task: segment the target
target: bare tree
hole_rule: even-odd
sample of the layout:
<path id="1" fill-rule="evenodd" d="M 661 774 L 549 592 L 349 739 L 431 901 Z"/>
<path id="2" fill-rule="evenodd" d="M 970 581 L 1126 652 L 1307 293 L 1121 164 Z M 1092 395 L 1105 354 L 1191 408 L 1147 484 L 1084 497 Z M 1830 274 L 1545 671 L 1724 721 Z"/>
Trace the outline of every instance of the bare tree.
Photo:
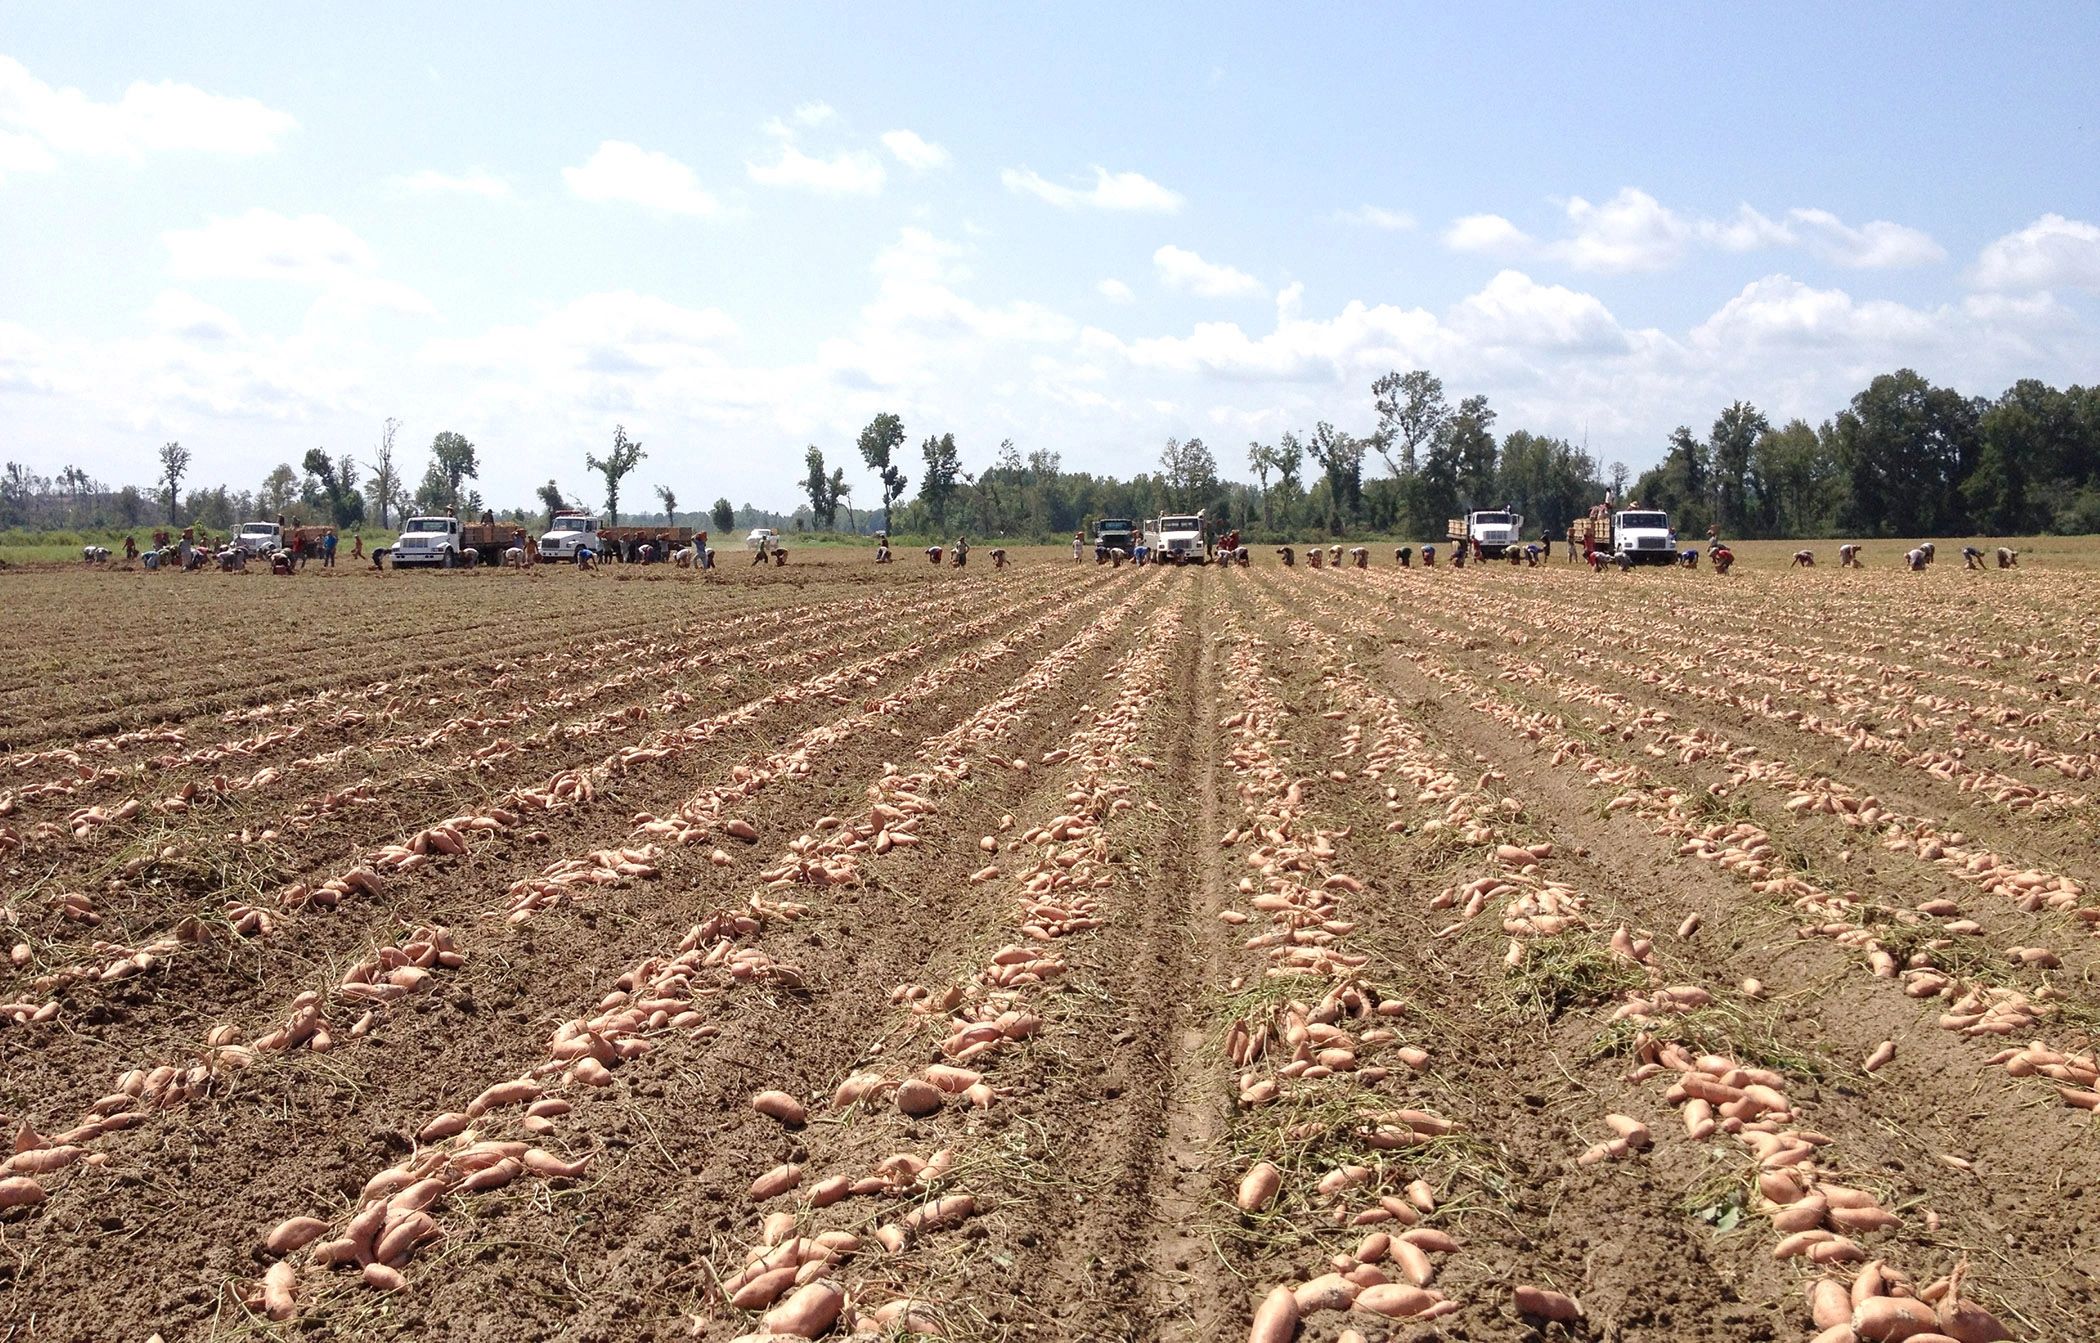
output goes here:
<path id="1" fill-rule="evenodd" d="M 402 483 L 394 461 L 394 440 L 402 422 L 390 416 L 384 423 L 381 441 L 374 453 L 370 475 L 364 486 L 365 495 L 378 514 L 378 525 L 383 530 L 390 526 L 390 510 L 403 493 Z"/>

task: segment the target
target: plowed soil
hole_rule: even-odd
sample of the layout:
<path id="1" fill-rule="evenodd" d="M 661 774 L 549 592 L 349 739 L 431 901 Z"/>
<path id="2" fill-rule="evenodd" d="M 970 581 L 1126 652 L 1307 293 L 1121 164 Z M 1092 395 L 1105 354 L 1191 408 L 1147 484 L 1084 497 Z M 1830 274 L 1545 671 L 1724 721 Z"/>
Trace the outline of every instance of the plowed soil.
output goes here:
<path id="1" fill-rule="evenodd" d="M 821 557 L 781 569 L 254 576 L 32 571 L 0 579 L 15 657 L 0 678 L 0 1122 L 0 1339 L 944 1337 L 954 1339 L 1810 1339 L 1818 1282 L 1870 1318 L 1885 1303 L 2022 1340 L 2100 1337 L 2100 1144 L 2095 1144 L 2100 605 L 2083 572 L 1675 571 L 1108 568 L 1030 550 L 999 571 L 981 550 L 968 570 Z"/>

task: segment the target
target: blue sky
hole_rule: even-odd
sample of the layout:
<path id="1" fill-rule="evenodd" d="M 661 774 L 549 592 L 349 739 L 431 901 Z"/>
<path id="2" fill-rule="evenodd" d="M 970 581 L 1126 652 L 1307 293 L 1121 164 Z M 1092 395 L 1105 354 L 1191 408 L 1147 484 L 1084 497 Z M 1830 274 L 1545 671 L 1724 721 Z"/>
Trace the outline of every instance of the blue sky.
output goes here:
<path id="1" fill-rule="evenodd" d="M 876 410 L 897 410 L 913 437 L 955 431 L 969 467 L 987 463 L 1001 438 L 1118 474 L 1151 466 L 1163 437 L 1200 435 L 1235 469 L 1248 442 L 1325 419 L 1367 432 L 1370 381 L 1388 368 L 1430 367 L 1454 394 L 1487 393 L 1507 428 L 1587 437 L 1600 459 L 1647 465 L 1680 421 L 1703 427 L 1732 398 L 1820 421 L 1876 373 L 1907 365 L 1978 395 L 2031 375 L 2062 385 L 2100 375 L 2100 6 L 1421 7 L 1001 6 L 455 6 L 0 7 L 0 427 L 7 457 L 142 482 L 167 437 L 191 446 L 199 478 L 249 486 L 314 445 L 363 457 L 392 414 L 414 473 L 433 434 L 454 428 L 482 445 L 484 494 L 507 505 L 551 475 L 594 498 L 581 461 L 623 423 L 651 452 L 635 481 L 671 484 L 686 501 L 792 502 L 806 443 L 859 470 L 852 437 Z"/>

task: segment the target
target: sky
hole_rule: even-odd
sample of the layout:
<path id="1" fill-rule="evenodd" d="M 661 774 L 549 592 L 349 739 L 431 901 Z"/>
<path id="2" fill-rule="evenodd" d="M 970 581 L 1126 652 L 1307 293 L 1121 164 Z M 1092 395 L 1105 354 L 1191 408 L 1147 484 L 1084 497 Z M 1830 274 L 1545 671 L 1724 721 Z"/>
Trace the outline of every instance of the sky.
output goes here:
<path id="1" fill-rule="evenodd" d="M 0 453 L 47 475 L 73 464 L 110 483 L 151 482 L 164 440 L 190 447 L 195 481 L 247 487 L 316 446 L 365 461 L 390 416 L 411 480 L 441 430 L 475 440 L 491 504 L 525 503 L 544 479 L 596 499 L 584 462 L 621 424 L 649 455 L 624 489 L 791 507 L 813 443 L 873 500 L 853 441 L 879 410 L 904 418 L 913 480 L 921 438 L 954 432 L 967 470 L 989 465 L 1001 440 L 1119 476 L 1154 467 L 1163 439 L 1201 436 L 1228 474 L 1246 475 L 1246 445 L 1326 420 L 1357 434 L 1375 428 L 1369 384 L 1384 371 L 1428 368 L 1455 398 L 1484 393 L 1507 430 L 1562 435 L 1637 471 L 1661 457 L 1669 431 L 1748 399 L 1774 420 L 1828 418 L 1875 375 L 1902 367 L 1984 397 L 2028 376 L 2063 386 L 2100 375 L 2100 5 L 765 5 L 213 5 L 0 5 Z"/>

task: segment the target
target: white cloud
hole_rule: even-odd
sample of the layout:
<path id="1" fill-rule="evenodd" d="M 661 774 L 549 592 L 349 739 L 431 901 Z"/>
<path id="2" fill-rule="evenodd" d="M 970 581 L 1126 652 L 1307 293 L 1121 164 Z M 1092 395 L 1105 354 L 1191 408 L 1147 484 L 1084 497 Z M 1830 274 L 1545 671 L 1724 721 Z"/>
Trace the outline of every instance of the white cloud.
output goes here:
<path id="1" fill-rule="evenodd" d="M 295 118 L 250 98 L 211 94 L 188 84 L 134 82 L 116 102 L 99 102 L 76 88 L 55 88 L 36 77 L 17 61 L 0 55 L 0 163 L 0 172 L 47 171 L 69 155 L 117 157 L 137 161 L 149 152 L 190 151 L 246 156 L 270 152 L 298 126 Z"/>
<path id="2" fill-rule="evenodd" d="M 1971 283 L 1983 289 L 2018 293 L 2061 288 L 2077 288 L 2100 294 L 2100 227 L 2049 212 L 2025 228 L 1996 239 L 1982 250 L 1970 275 Z"/>
<path id="3" fill-rule="evenodd" d="M 1690 334 L 1694 344 L 1707 348 L 1758 349 L 1781 347 L 1859 352 L 1887 349 L 1915 350 L 1937 342 L 1937 315 L 1886 300 L 1857 301 L 1840 289 L 1817 289 L 1780 273 L 1753 281 Z"/>
<path id="4" fill-rule="evenodd" d="M 1564 238 L 1536 240 L 1501 215 L 1484 214 L 1461 217 L 1444 233 L 1448 248 L 1512 258 L 1543 258 L 1589 272 L 1616 273 L 1664 270 L 1679 263 L 1695 241 L 1733 252 L 1797 246 L 1832 264 L 1858 269 L 1919 266 L 1944 259 L 1944 250 L 1925 232 L 1882 219 L 1851 227 L 1826 209 L 1794 208 L 1777 220 L 1744 203 L 1730 219 L 1703 219 L 1676 212 L 1637 188 L 1625 187 L 1601 205 L 1575 196 L 1563 206 L 1571 230 Z"/>
<path id="5" fill-rule="evenodd" d="M 1135 296 L 1130 286 L 1122 280 L 1114 278 L 1105 278 L 1097 283 L 1096 288 L 1099 293 L 1113 302 L 1126 303 L 1134 301 Z"/>
<path id="6" fill-rule="evenodd" d="M 1855 228 L 1845 224 L 1835 215 L 1822 209 L 1796 208 L 1787 214 L 1803 245 L 1816 255 L 1837 265 L 1865 269 L 1914 267 L 1944 261 L 1946 252 L 1928 233 L 1886 220 L 1869 221 Z"/>
<path id="7" fill-rule="evenodd" d="M 914 170 L 923 171 L 946 166 L 952 157 L 944 147 L 926 140 L 911 130 L 899 129 L 884 133 L 881 137 L 882 144 L 905 166 Z"/>
<path id="8" fill-rule="evenodd" d="M 1415 217 L 1407 212 L 1365 204 L 1353 210 L 1340 212 L 1338 216 L 1343 221 L 1391 231 L 1413 230 L 1417 223 Z"/>
<path id="9" fill-rule="evenodd" d="M 1113 173 L 1097 165 L 1090 168 L 1096 179 L 1091 187 L 1072 187 L 1051 182 L 1030 169 L 1004 169 L 1001 175 L 1002 182 L 1011 193 L 1033 196 L 1066 210 L 1081 206 L 1119 211 L 1175 213 L 1183 206 L 1185 200 L 1179 194 L 1138 173 L 1129 171 Z"/>
<path id="10" fill-rule="evenodd" d="M 472 169 L 460 174 L 446 174 L 430 168 L 395 179 L 401 189 L 420 194 L 454 194 L 478 196 L 487 199 L 507 199 L 513 195 L 512 187 L 506 179 L 481 169 Z"/>
<path id="11" fill-rule="evenodd" d="M 1534 241 L 1507 218 L 1493 214 L 1477 214 L 1460 217 L 1449 226 L 1443 236 L 1443 243 L 1452 250 L 1487 254 L 1520 255 L 1530 252 L 1535 246 Z"/>
<path id="12" fill-rule="evenodd" d="M 1629 343 L 1626 334 L 1603 303 L 1594 296 L 1553 285 L 1540 285 L 1516 270 L 1502 270 L 1479 292 L 1459 302 L 1449 315 L 1448 324 L 1457 335 L 1486 347 L 1509 347 L 1602 353 L 1623 352 Z"/>
<path id="13" fill-rule="evenodd" d="M 827 103 L 820 100 L 799 105 L 793 110 L 792 119 L 799 126 L 812 127 L 832 121 L 836 116 L 835 109 Z"/>
<path id="14" fill-rule="evenodd" d="M 191 344 L 216 345 L 238 341 L 246 338 L 246 331 L 237 319 L 224 310 L 179 290 L 167 290 L 160 294 L 147 311 L 147 319 L 154 329 Z"/>
<path id="15" fill-rule="evenodd" d="M 632 203 L 674 214 L 710 216 L 720 208 L 715 198 L 701 187 L 692 168 L 663 152 L 646 150 L 626 141 L 603 141 L 586 164 L 563 168 L 563 177 L 572 193 L 583 200 L 601 203 Z"/>
<path id="16" fill-rule="evenodd" d="M 600 380 L 723 366 L 720 346 L 737 335 L 737 324 L 726 314 L 714 308 L 694 309 L 628 290 L 584 295 L 529 324 L 497 326 L 476 337 L 431 341 L 424 354 L 434 362 L 477 368 L 580 394 L 582 386 Z"/>
<path id="17" fill-rule="evenodd" d="M 370 247 L 356 233 L 328 216 L 317 214 L 290 217 L 256 207 L 239 216 L 215 217 L 196 229 L 171 230 L 161 235 L 171 257 L 171 270 L 178 278 L 282 281 L 321 289 L 334 305 L 354 311 L 380 309 L 427 314 L 433 311 L 428 299 L 409 287 L 377 276 L 378 263 Z"/>
<path id="18" fill-rule="evenodd" d="M 1207 262 L 1197 253 L 1169 244 L 1158 248 L 1153 257 L 1158 275 L 1164 284 L 1205 297 L 1226 297 L 1257 292 L 1262 288 L 1254 277 L 1231 266 Z"/>
<path id="19" fill-rule="evenodd" d="M 1679 261 L 1694 230 L 1689 223 L 1646 193 L 1628 186 L 1600 205 L 1576 196 L 1569 200 L 1565 211 L 1574 228 L 1573 236 L 1550 246 L 1549 253 L 1580 270 L 1612 272 L 1661 270 Z"/>
<path id="20" fill-rule="evenodd" d="M 778 161 L 768 164 L 747 162 L 747 172 L 752 179 L 765 185 L 795 187 L 833 195 L 872 195 L 880 192 L 886 177 L 882 164 L 871 154 L 857 151 L 843 151 L 828 159 L 819 159 L 804 153 L 792 144 L 782 144 Z"/>

